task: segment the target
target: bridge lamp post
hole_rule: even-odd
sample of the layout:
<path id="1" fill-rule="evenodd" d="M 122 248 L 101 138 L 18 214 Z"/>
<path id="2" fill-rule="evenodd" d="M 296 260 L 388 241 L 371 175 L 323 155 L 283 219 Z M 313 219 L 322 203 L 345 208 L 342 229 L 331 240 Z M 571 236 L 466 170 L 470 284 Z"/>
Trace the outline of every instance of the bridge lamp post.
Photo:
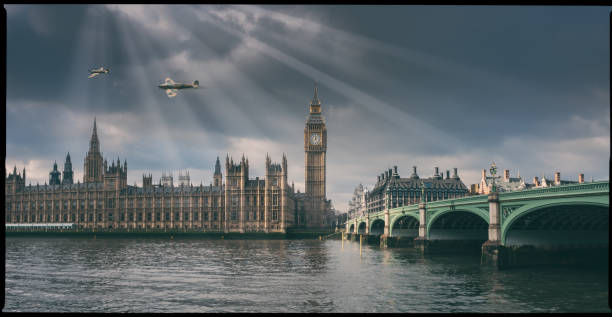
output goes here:
<path id="1" fill-rule="evenodd" d="M 499 195 L 495 183 L 497 169 L 494 162 L 492 162 L 490 170 L 492 177 L 492 182 L 491 191 L 488 196 L 489 210 L 489 216 L 488 239 L 482 246 L 482 254 L 481 263 L 493 264 L 499 268 L 505 266 L 508 259 L 507 257 L 507 253 L 504 246 L 502 246 L 501 235 L 501 229 L 500 208 Z"/>
<path id="2" fill-rule="evenodd" d="M 497 192 L 497 188 L 495 182 L 496 178 L 500 178 L 497 176 L 496 177 L 497 168 L 494 162 L 493 161 L 490 168 L 490 172 L 492 176 L 491 178 L 492 178 L 491 192 Z"/>

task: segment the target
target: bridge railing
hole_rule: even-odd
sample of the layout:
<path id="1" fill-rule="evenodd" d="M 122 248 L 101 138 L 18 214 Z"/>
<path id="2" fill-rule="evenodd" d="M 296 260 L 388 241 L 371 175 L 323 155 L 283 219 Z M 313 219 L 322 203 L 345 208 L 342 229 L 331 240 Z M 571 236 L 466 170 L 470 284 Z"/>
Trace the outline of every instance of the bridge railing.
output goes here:
<path id="1" fill-rule="evenodd" d="M 564 195 L 572 192 L 577 194 L 586 193 L 590 193 L 609 192 L 609 181 L 601 181 L 597 182 L 582 183 L 543 188 L 536 188 L 520 190 L 508 192 L 500 192 L 499 195 L 500 200 L 506 200 L 516 198 L 528 198 L 532 197 Z M 458 207 L 458 206 L 485 202 L 488 200 L 487 195 L 478 195 L 465 197 L 427 202 L 428 208 L 436 208 L 450 206 Z M 391 212 L 408 212 L 418 210 L 418 204 L 412 204 L 394 208 L 389 210 Z M 385 210 L 371 213 L 368 215 L 374 215 L 383 214 Z M 364 216 L 359 216 L 348 220 L 360 219 Z"/>
<path id="2" fill-rule="evenodd" d="M 562 195 L 571 192 L 579 194 L 583 192 L 589 193 L 598 192 L 609 192 L 609 181 L 599 181 L 601 182 L 596 182 L 576 184 L 557 186 L 553 187 L 525 189 L 526 190 L 507 192 L 500 192 L 499 195 L 500 200 L 511 198 L 519 196 L 522 198 L 535 197 L 546 195 L 557 194 Z"/>

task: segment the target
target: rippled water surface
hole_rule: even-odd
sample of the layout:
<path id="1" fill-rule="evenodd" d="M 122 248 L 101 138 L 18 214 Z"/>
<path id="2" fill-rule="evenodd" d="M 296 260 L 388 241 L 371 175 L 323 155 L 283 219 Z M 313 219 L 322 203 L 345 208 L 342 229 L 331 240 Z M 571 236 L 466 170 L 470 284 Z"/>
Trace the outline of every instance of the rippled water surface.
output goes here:
<path id="1" fill-rule="evenodd" d="M 479 255 L 423 256 L 411 249 L 384 249 L 365 245 L 361 257 L 358 243 L 338 240 L 231 240 L 106 238 L 97 240 L 81 238 L 11 238 L 6 238 L 5 311 L 68 312 L 575 312 L 610 312 L 608 305 L 608 270 L 553 268 L 514 269 L 498 271 L 479 266 Z"/>

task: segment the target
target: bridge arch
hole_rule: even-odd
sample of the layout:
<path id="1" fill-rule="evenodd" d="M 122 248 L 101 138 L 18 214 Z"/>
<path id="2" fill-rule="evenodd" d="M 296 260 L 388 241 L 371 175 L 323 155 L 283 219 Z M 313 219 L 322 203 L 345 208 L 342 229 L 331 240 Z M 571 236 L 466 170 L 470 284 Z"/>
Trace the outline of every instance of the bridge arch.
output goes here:
<path id="1" fill-rule="evenodd" d="M 366 223 L 362 221 L 363 222 L 360 222 L 357 229 L 357 233 L 360 234 L 365 234 L 366 232 Z"/>
<path id="2" fill-rule="evenodd" d="M 402 214 L 397 216 L 390 221 L 389 235 L 394 237 L 399 236 L 416 237 L 418 236 L 419 220 L 418 216 L 409 213 L 407 214 Z"/>
<path id="3" fill-rule="evenodd" d="M 426 231 L 427 239 L 436 240 L 481 240 L 486 241 L 488 238 L 488 232 L 489 218 L 488 214 L 484 211 L 463 208 L 453 210 L 449 209 L 436 212 L 427 222 L 427 229 Z"/>
<path id="4" fill-rule="evenodd" d="M 543 201 L 525 205 L 511 212 L 503 222 L 501 240 L 503 245 L 578 245 L 582 244 L 595 245 L 609 244 L 608 228 L 609 224 L 609 204 L 593 199 L 574 200 L 566 200 L 557 202 Z"/>
<path id="5" fill-rule="evenodd" d="M 384 234 L 384 230 L 385 224 L 384 220 L 379 218 L 375 218 L 377 219 L 370 219 L 370 227 L 369 234 L 372 235 L 380 235 Z"/>

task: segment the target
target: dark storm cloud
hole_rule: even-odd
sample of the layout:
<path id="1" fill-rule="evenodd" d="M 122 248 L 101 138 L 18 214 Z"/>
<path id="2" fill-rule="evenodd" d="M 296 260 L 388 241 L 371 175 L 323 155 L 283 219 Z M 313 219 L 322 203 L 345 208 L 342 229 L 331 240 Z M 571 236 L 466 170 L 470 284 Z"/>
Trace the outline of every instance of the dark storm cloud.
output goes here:
<path id="1" fill-rule="evenodd" d="M 487 77 L 478 78 L 476 73 L 457 72 L 452 69 L 432 69 L 376 51 L 367 52 L 367 66 L 384 74 L 389 80 L 381 82 L 372 77 L 355 84 L 380 92 L 377 96 L 445 130 L 463 134 L 468 139 L 473 138 L 478 129 L 464 129 L 465 125 L 480 125 L 491 132 L 483 136 L 491 140 L 513 133 L 558 134 L 564 127 L 554 128 L 554 122 L 567 119 L 567 113 L 573 113 L 586 102 L 594 89 L 607 89 L 609 56 L 606 18 L 610 11 L 599 8 L 513 7 L 371 7 L 365 10 L 357 6 L 331 7 L 321 15 L 325 24 L 408 50 L 414 49 L 460 65 L 491 74 Z M 607 103 L 591 104 L 583 114 L 593 118 L 600 116 Z M 499 125 L 498 120 L 523 123 Z M 508 79 L 500 82 L 497 78 Z"/>
<path id="2" fill-rule="evenodd" d="M 477 181 L 481 169 L 494 159 L 500 168 L 519 169 L 528 177 L 558 168 L 564 176 L 582 172 L 606 179 L 609 156 L 609 8 L 589 7 L 315 6 L 67 6 L 7 6 L 7 162 L 25 162 L 45 179 L 54 159 L 61 161 L 69 150 L 78 171 L 87 149 L 93 117 L 97 116 L 104 156 L 128 158 L 130 183 L 139 181 L 139 172 L 152 171 L 157 178 L 162 170 L 191 169 L 193 183 L 207 182 L 216 156 L 247 154 L 253 164 L 253 176 L 261 176 L 266 151 L 279 161 L 282 152 L 289 154 L 290 178 L 303 183 L 303 126 L 313 92 L 313 81 L 317 81 L 328 126 L 328 188 L 336 206 L 343 206 L 358 183 L 370 184 L 381 171 L 397 163 L 403 176 L 415 164 L 426 177 L 436 165 L 446 170 L 457 166 L 465 184 Z M 201 89 L 178 92 L 180 96 L 170 99 L 156 86 L 167 77 L 183 82 L 200 81 Z M 109 66 L 111 74 L 87 80 L 87 68 Z"/>

